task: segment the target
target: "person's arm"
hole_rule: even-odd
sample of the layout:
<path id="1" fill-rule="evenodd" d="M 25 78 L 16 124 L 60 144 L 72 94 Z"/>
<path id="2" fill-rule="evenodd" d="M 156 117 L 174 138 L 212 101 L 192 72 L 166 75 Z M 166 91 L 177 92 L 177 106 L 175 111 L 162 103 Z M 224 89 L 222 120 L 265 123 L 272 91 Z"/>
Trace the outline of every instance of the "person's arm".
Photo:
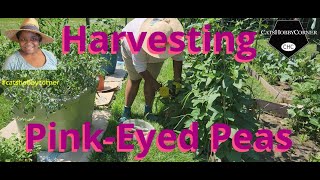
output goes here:
<path id="1" fill-rule="evenodd" d="M 182 80 L 181 76 L 182 72 L 182 63 L 183 65 L 182 61 L 175 61 L 174 59 L 173 63 L 174 75 L 174 81 L 177 82 L 181 83 L 181 78 Z"/>
<path id="2" fill-rule="evenodd" d="M 172 57 L 173 61 L 174 78 L 174 81 L 177 82 L 181 83 L 182 79 L 181 75 L 182 73 L 182 67 L 184 59 L 184 57 L 183 53 L 181 53 Z"/>
<path id="3" fill-rule="evenodd" d="M 174 90 L 174 94 L 177 95 L 181 89 L 182 87 L 181 82 L 182 84 L 182 78 L 181 76 L 182 72 L 182 68 L 184 57 L 182 53 L 181 53 L 177 55 L 172 57 L 173 61 L 174 80 L 173 82 Z"/>

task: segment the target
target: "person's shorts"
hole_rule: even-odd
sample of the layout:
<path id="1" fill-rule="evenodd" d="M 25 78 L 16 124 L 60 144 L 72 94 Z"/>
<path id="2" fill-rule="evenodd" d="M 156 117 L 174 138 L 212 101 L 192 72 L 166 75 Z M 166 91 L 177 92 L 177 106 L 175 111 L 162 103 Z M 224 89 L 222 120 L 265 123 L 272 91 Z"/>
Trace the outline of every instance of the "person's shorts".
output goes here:
<path id="1" fill-rule="evenodd" d="M 126 69 L 128 73 L 128 76 L 130 80 L 138 80 L 142 79 L 142 77 L 135 69 L 133 64 L 132 59 L 126 52 L 125 50 L 121 49 L 122 58 L 125 63 Z M 150 72 L 154 79 L 158 79 L 157 78 L 160 73 L 160 71 L 164 62 L 160 62 L 158 63 L 148 63 L 147 66 L 147 70 Z"/>

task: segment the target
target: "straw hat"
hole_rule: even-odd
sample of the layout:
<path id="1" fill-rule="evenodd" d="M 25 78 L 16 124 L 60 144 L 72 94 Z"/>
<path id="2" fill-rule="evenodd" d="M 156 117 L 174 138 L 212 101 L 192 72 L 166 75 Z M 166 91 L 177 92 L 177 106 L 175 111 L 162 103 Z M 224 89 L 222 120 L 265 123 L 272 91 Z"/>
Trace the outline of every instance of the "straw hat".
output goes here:
<path id="1" fill-rule="evenodd" d="M 16 33 L 23 30 L 23 31 L 27 31 L 31 32 L 36 33 L 42 36 L 42 40 L 41 43 L 44 44 L 53 42 L 54 40 L 53 38 L 45 34 L 40 32 L 39 27 L 39 25 L 36 19 L 34 18 L 26 18 L 23 22 L 20 27 L 20 29 L 15 29 L 7 30 L 5 33 L 6 36 L 11 40 L 17 42 L 19 42 L 17 38 Z"/>
<path id="2" fill-rule="evenodd" d="M 172 32 L 184 32 L 183 27 L 179 20 L 176 18 L 147 18 L 142 24 L 140 29 L 140 33 L 143 32 L 147 32 L 145 39 L 142 46 L 143 50 L 147 52 L 150 55 L 156 58 L 165 59 L 166 59 L 175 55 L 176 54 L 170 54 L 168 53 L 170 46 L 168 42 L 168 40 Z M 167 50 L 160 54 L 156 54 L 149 51 L 147 46 L 148 40 L 150 36 L 153 32 L 162 32 L 166 35 L 167 39 L 167 42 L 165 45 L 166 49 Z"/>

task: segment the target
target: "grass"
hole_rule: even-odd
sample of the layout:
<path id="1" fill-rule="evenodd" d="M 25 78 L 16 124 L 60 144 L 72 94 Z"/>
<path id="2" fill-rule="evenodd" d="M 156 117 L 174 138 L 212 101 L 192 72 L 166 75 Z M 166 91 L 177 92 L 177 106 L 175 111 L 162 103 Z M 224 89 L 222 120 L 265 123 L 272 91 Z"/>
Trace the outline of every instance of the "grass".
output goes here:
<path id="1" fill-rule="evenodd" d="M 0 33 L 3 34 L 4 32 L 5 31 L 9 29 L 19 29 L 19 28 L 21 24 L 25 18 L 0 18 Z M 70 18 L 70 24 L 83 25 L 87 24 L 86 23 L 86 19 L 84 18 Z"/>
<path id="2" fill-rule="evenodd" d="M 274 97 L 268 92 L 258 80 L 250 76 L 249 77 L 246 81 L 246 82 L 248 85 L 252 90 L 253 96 L 257 99 L 266 100 L 264 101 L 274 102 L 276 101 Z"/>
<path id="3" fill-rule="evenodd" d="M 19 28 L 21 23 L 23 22 L 24 18 L 0 18 L 0 33 L 2 34 L 5 30 L 10 29 L 15 29 Z"/>
<path id="4" fill-rule="evenodd" d="M 14 29 L 19 28 L 24 19 L 25 18 L 0 18 L 0 32 L 2 32 L 8 29 Z M 87 24 L 86 23 L 86 18 L 70 18 L 70 24 L 83 25 Z M 126 19 L 128 24 L 134 18 L 118 18 L 120 23 L 120 24 L 125 25 L 125 23 Z M 95 18 L 90 18 L 90 22 L 92 22 L 93 23 Z"/>
<path id="5" fill-rule="evenodd" d="M 70 24 L 81 25 L 85 25 L 86 23 L 86 18 L 70 18 Z"/>
<path id="6" fill-rule="evenodd" d="M 154 139 L 149 151 L 145 158 L 140 161 L 145 162 L 191 162 L 204 161 L 200 159 L 195 159 L 194 153 L 187 152 L 185 153 L 181 152 L 177 147 L 171 152 L 163 152 L 159 151 L 155 144 L 155 138 Z M 117 152 L 116 145 L 105 145 L 102 153 L 95 152 L 91 157 L 91 161 L 100 162 L 137 162 L 134 158 L 140 151 L 138 144 L 135 142 L 133 142 L 135 149 L 131 152 L 124 153 L 122 152 Z M 103 137 L 116 137 L 116 131 L 117 121 L 123 111 L 124 101 L 125 83 L 123 87 L 117 94 L 116 97 L 111 106 L 111 114 L 112 114 L 107 130 Z M 143 80 L 140 85 L 139 91 L 137 96 L 133 104 L 132 109 L 132 117 L 135 118 L 143 119 L 144 107 L 143 84 Z M 163 66 L 160 74 L 158 78 L 159 82 L 164 82 L 168 80 L 172 79 L 173 75 L 172 64 L 172 60 L 166 60 Z M 158 133 L 162 130 L 165 125 L 163 124 L 161 119 L 159 122 L 149 122 L 155 127 L 156 131 L 156 137 Z M 161 109 L 160 104 L 159 103 L 158 107 L 154 107 L 154 109 Z"/>

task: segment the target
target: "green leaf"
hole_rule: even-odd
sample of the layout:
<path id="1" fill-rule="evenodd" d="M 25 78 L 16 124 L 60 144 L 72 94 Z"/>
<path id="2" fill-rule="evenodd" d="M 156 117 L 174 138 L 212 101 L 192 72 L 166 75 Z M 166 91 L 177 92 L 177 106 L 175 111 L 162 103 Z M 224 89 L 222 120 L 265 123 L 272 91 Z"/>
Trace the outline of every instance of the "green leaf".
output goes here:
<path id="1" fill-rule="evenodd" d="M 272 53 L 273 54 L 269 54 L 267 58 L 267 60 L 272 60 L 272 58 L 274 54 Z"/>
<path id="2" fill-rule="evenodd" d="M 285 82 L 291 78 L 291 76 L 285 73 L 281 73 L 280 76 L 280 80 L 281 82 Z"/>
<path id="3" fill-rule="evenodd" d="M 198 108 L 194 109 L 193 109 L 191 113 L 191 115 L 193 118 L 197 118 L 200 114 L 200 109 Z"/>
<path id="4" fill-rule="evenodd" d="M 206 82 L 206 86 L 207 86 L 212 82 L 213 78 L 208 77 Z"/>
<path id="5" fill-rule="evenodd" d="M 206 68 L 203 64 L 199 64 L 195 66 L 195 69 L 202 71 L 206 70 Z"/>
<path id="6" fill-rule="evenodd" d="M 254 151 L 255 150 L 250 149 L 252 150 L 247 151 L 249 152 L 243 153 L 245 154 L 251 158 L 255 160 L 259 160 L 260 158 L 259 153 Z"/>
<path id="7" fill-rule="evenodd" d="M 210 122 L 211 120 L 214 121 L 222 117 L 222 111 L 223 113 L 222 107 L 220 107 L 214 106 L 210 108 L 210 112 L 211 110 L 213 112 L 210 118 Z"/>
<path id="8" fill-rule="evenodd" d="M 237 84 L 235 81 L 233 84 L 236 88 L 241 89 L 242 87 L 242 79 L 239 79 Z"/>
<path id="9" fill-rule="evenodd" d="M 207 110 L 208 109 L 213 106 L 212 105 L 212 104 L 217 98 L 218 97 L 222 94 L 219 93 L 211 93 L 208 98 Z"/>
<path id="10" fill-rule="evenodd" d="M 192 118 L 188 119 L 185 123 L 184 129 L 185 128 L 189 128 L 192 123 L 192 122 L 196 121 Z"/>
<path id="11" fill-rule="evenodd" d="M 296 115 L 295 111 L 293 110 L 295 109 L 288 109 L 287 111 L 290 116 L 291 114 L 291 117 L 295 117 Z"/>
<path id="12" fill-rule="evenodd" d="M 226 111 L 225 117 L 230 121 L 234 121 L 235 120 L 234 117 L 234 113 L 230 111 Z"/>
<path id="13" fill-rule="evenodd" d="M 206 99 L 199 98 L 198 99 L 194 99 L 191 101 L 193 106 L 195 107 L 199 104 L 203 104 L 205 100 Z"/>
<path id="14" fill-rule="evenodd" d="M 206 128 L 210 128 L 214 123 L 214 122 L 210 117 L 210 119 L 206 124 Z"/>
<path id="15" fill-rule="evenodd" d="M 226 155 L 228 156 L 226 156 L 229 161 L 234 162 L 241 162 L 242 158 L 241 160 L 241 155 L 242 153 L 232 150 L 231 152 Z"/>
<path id="16" fill-rule="evenodd" d="M 320 128 L 320 124 L 319 119 L 314 118 L 310 118 L 310 123 L 314 125 L 318 128 Z"/>
<path id="17" fill-rule="evenodd" d="M 222 88 L 225 89 L 226 87 L 225 79 L 223 79 L 222 82 Z"/>
<path id="18" fill-rule="evenodd" d="M 313 112 L 318 113 L 320 113 L 320 108 L 318 107 L 314 107 Z M 320 98 L 318 98 L 316 99 L 320 99 Z"/>
<path id="19" fill-rule="evenodd" d="M 230 138 L 232 139 L 239 129 L 238 128 L 238 127 L 231 125 L 231 131 Z"/>

